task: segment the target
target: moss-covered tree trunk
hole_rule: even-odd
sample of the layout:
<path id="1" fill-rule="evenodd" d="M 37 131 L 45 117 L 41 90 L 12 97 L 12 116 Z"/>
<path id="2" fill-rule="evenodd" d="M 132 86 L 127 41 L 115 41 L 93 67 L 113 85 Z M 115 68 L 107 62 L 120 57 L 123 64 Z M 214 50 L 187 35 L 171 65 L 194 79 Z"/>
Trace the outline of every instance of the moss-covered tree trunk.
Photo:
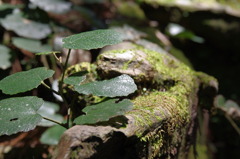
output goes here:
<path id="1" fill-rule="evenodd" d="M 102 78 L 108 78 L 116 76 L 120 74 L 127 74 L 133 77 L 138 86 L 138 92 L 130 98 L 134 104 L 134 109 L 122 116 L 112 119 L 106 123 L 97 124 L 93 126 L 81 125 L 75 126 L 64 133 L 58 146 L 55 157 L 57 159 L 67 158 L 86 159 L 147 159 L 170 158 L 185 158 L 188 153 L 190 145 L 195 137 L 197 111 L 200 101 L 206 101 L 210 105 L 217 89 L 217 81 L 213 78 L 203 73 L 194 71 L 170 55 L 166 53 L 152 51 L 138 45 L 128 43 L 127 47 L 122 50 L 122 44 L 107 48 L 103 53 L 99 55 L 96 65 L 98 75 Z"/>

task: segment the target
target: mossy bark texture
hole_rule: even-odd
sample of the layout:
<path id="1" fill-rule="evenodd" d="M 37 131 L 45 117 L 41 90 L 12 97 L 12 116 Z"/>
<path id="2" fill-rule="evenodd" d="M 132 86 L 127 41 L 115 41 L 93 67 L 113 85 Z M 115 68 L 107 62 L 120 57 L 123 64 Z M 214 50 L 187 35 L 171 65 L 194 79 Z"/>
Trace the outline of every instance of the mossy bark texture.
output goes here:
<path id="1" fill-rule="evenodd" d="M 79 125 L 73 127 L 64 133 L 58 146 L 55 157 L 57 159 L 66 159 L 70 158 L 79 159 L 147 159 L 174 158 L 185 158 L 192 140 L 196 126 L 197 109 L 201 100 L 206 98 L 210 106 L 217 89 L 217 81 L 212 77 L 202 73 L 194 71 L 172 56 L 165 53 L 155 52 L 133 44 L 130 48 L 124 49 L 119 49 L 117 45 L 109 50 L 105 48 L 103 53 L 99 55 L 96 65 L 98 74 L 102 78 L 108 78 L 123 74 L 128 74 L 134 79 L 138 86 L 138 91 L 133 95 L 129 97 L 134 104 L 134 109 L 126 113 L 124 117 L 113 119 L 114 123 L 120 119 L 125 121 L 125 125 L 113 125 L 110 120 L 108 126 L 98 124 L 94 126 Z M 201 99 L 198 94 L 205 91 L 205 93 L 201 93 Z"/>

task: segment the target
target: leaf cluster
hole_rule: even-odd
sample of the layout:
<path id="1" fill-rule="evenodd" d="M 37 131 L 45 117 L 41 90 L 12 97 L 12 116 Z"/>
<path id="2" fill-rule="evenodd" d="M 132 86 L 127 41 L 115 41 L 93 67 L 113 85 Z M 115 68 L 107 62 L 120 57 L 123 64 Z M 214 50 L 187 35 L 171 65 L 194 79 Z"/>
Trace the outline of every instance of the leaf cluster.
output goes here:
<path id="1" fill-rule="evenodd" d="M 48 122 L 50 121 L 57 124 L 65 128 L 53 127 L 42 136 L 41 140 L 46 141 L 45 137 L 60 129 L 62 133 L 65 129 L 77 124 L 93 124 L 99 122 L 107 121 L 111 118 L 117 116 L 122 115 L 127 111 L 131 110 L 132 106 L 131 101 L 127 99 L 121 100 L 112 98 L 127 96 L 136 91 L 137 87 L 131 77 L 127 75 L 122 75 L 109 80 L 89 82 L 84 84 L 83 83 L 86 79 L 86 74 L 79 74 L 65 78 L 65 74 L 68 60 L 64 63 L 62 63 L 62 77 L 59 83 L 59 90 L 52 90 L 44 81 L 50 78 L 54 75 L 54 71 L 45 67 L 39 67 L 16 73 L 6 77 L 0 81 L 0 89 L 4 94 L 13 95 L 29 91 L 37 87 L 41 84 L 46 87 L 51 91 L 61 96 L 65 105 L 70 111 L 74 111 L 74 107 L 80 107 L 77 105 L 73 105 L 65 100 L 63 89 L 63 84 L 71 85 L 78 94 L 108 97 L 106 101 L 82 108 L 82 110 L 85 114 L 75 118 L 71 116 L 72 113 L 67 114 L 67 121 L 63 123 L 63 117 L 54 114 L 58 109 L 53 103 L 45 102 L 42 99 L 35 96 L 13 97 L 5 99 L 0 101 L 0 116 L 1 125 L 0 135 L 10 135 L 19 132 L 33 130 L 37 125 L 48 126 L 54 125 Z M 70 55 L 72 49 L 85 49 L 87 50 L 99 48 L 109 45 L 116 44 L 122 41 L 120 34 L 112 30 L 104 29 L 102 30 L 96 30 L 73 35 L 63 39 L 63 47 L 69 49 L 68 56 Z M 45 52 L 39 54 L 54 54 L 56 52 Z"/>

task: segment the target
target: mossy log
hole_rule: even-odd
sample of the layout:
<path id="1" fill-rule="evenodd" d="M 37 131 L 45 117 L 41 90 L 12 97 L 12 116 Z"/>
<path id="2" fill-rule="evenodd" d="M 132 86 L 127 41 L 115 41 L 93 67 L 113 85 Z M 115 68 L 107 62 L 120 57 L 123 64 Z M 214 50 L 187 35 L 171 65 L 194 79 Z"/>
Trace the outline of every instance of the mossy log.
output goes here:
<path id="1" fill-rule="evenodd" d="M 203 73 L 193 71 L 187 66 L 170 55 L 149 50 L 134 44 L 129 48 L 123 49 L 119 49 L 120 44 L 100 54 L 96 63 L 98 75 L 104 78 L 108 78 L 122 74 L 127 74 L 133 77 L 138 86 L 138 93 L 133 97 L 129 97 L 134 104 L 134 109 L 126 113 L 124 117 L 118 117 L 126 121 L 126 125 L 116 125 L 118 119 L 111 119 L 108 126 L 97 124 L 93 126 L 87 125 L 77 125 L 66 131 L 62 137 L 57 149 L 55 156 L 56 159 L 70 159 L 68 158 L 80 159 L 151 159 L 184 157 L 189 150 L 189 144 L 191 144 L 191 137 L 194 136 L 194 131 L 196 127 L 197 108 L 199 107 L 200 100 L 205 99 L 211 105 L 212 100 L 217 90 L 217 82 L 214 78 Z"/>

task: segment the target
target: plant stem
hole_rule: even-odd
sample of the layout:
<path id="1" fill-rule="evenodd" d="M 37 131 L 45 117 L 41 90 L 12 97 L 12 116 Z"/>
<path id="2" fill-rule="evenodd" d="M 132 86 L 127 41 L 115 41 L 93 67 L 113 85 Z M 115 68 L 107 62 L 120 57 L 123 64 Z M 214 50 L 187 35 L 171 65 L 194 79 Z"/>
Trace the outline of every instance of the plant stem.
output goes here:
<path id="1" fill-rule="evenodd" d="M 64 127 L 67 128 L 65 125 L 57 121 L 50 119 L 46 117 L 43 117 L 43 119 L 50 121 Z"/>
<path id="2" fill-rule="evenodd" d="M 71 51 L 71 49 L 69 49 L 66 60 L 64 66 L 63 71 L 62 82 L 64 79 L 65 75 L 68 63 Z"/>
<path id="3" fill-rule="evenodd" d="M 59 80 L 59 93 L 63 100 L 66 105 L 68 105 L 67 101 L 64 96 L 63 93 L 63 87 L 64 79 L 66 72 L 67 66 L 71 51 L 71 49 L 69 49 L 65 63 L 63 67 L 61 68 L 63 69 L 62 72 L 63 72 L 62 77 L 60 82 Z"/>
<path id="4" fill-rule="evenodd" d="M 41 84 L 51 91 L 58 95 L 60 95 L 59 92 L 58 92 L 51 88 L 45 83 L 44 82 L 43 80 L 41 83 Z"/>
<path id="5" fill-rule="evenodd" d="M 63 72 L 61 80 L 59 83 L 59 93 L 63 100 L 65 105 L 66 105 L 66 106 L 68 110 L 67 122 L 67 126 L 65 127 L 69 128 L 70 121 L 69 118 L 70 118 L 69 111 L 71 112 L 71 108 L 69 108 L 68 103 L 64 96 L 63 91 L 63 87 L 64 79 L 66 72 L 67 67 L 69 58 L 70 57 L 71 49 L 69 49 L 66 60 L 64 66 L 62 63 L 63 67 L 62 70 Z"/>
<path id="6" fill-rule="evenodd" d="M 71 49 L 69 49 L 65 63 L 63 67 L 63 71 L 62 69 L 63 73 L 60 83 L 59 82 L 59 87 L 61 88 L 59 88 L 61 96 L 63 96 L 63 85 L 64 79 L 66 72 L 67 66 L 71 51 Z"/>

